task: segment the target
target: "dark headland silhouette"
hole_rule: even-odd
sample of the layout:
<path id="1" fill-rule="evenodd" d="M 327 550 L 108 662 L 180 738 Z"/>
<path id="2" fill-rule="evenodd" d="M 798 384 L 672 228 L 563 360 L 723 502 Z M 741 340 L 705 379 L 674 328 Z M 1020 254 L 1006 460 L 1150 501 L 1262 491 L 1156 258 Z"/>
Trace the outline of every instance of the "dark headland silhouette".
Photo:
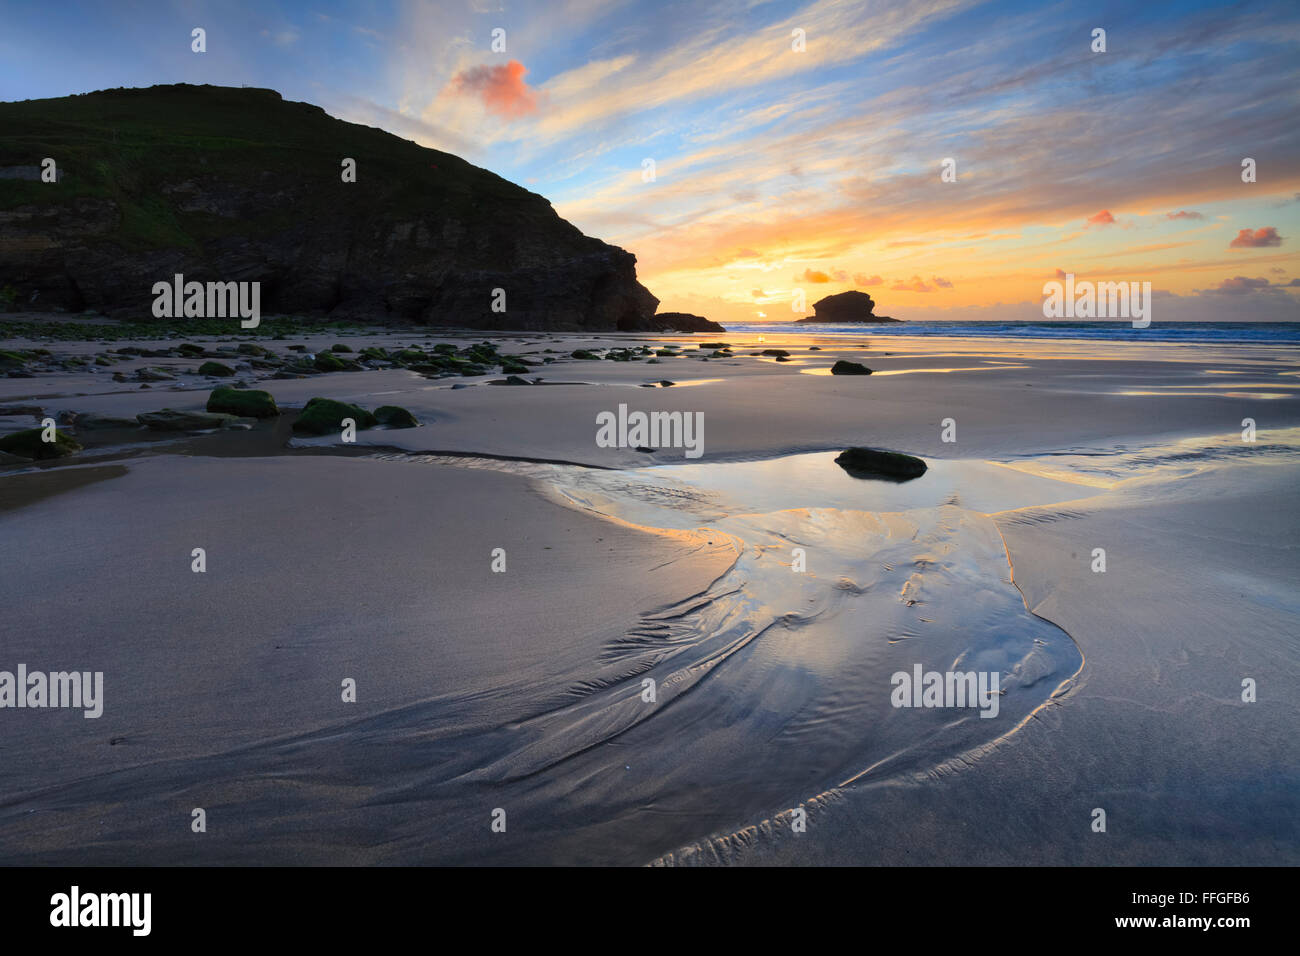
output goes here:
<path id="1" fill-rule="evenodd" d="M 803 323 L 828 323 L 851 322 L 892 323 L 903 321 L 887 316 L 874 316 L 875 303 L 869 294 L 854 290 L 827 296 L 813 304 L 815 315 L 798 320 Z"/>
<path id="2" fill-rule="evenodd" d="M 7 226 L 0 238 L 0 285 L 9 300 L 28 310 L 96 311 L 148 319 L 154 283 L 178 274 L 203 282 L 260 281 L 262 310 L 361 321 L 397 320 L 458 327 L 568 331 L 723 331 L 715 322 L 681 313 L 655 314 L 659 300 L 637 281 L 633 254 L 587 235 L 557 215 L 548 200 L 451 154 L 422 146 L 375 128 L 344 122 L 309 104 L 285 101 L 273 90 L 182 85 L 104 91 L 52 99 L 0 103 L 0 209 Z M 58 183 L 41 182 L 40 166 L 47 156 L 57 163 Z M 355 182 L 343 181 L 344 160 L 355 160 Z"/>

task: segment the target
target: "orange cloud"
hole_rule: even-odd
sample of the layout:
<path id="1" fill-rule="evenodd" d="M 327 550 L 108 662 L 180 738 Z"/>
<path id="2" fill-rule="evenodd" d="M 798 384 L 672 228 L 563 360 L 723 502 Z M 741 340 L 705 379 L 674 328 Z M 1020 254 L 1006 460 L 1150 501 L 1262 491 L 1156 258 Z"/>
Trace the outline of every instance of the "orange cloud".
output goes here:
<path id="1" fill-rule="evenodd" d="M 883 279 L 878 275 L 874 275 L 868 276 L 864 273 L 854 275 L 854 284 L 861 286 L 869 286 L 883 284 Z"/>
<path id="2" fill-rule="evenodd" d="M 1172 220 L 1187 219 L 1205 219 L 1204 215 L 1198 212 L 1194 211 L 1179 210 L 1178 212 L 1170 212 L 1166 214 L 1167 218 Z"/>
<path id="3" fill-rule="evenodd" d="M 823 272 L 806 269 L 802 276 L 803 280 L 812 283 L 826 283 L 830 281 L 830 277 L 827 273 Z"/>
<path id="4" fill-rule="evenodd" d="M 1240 230 L 1238 234 L 1229 244 L 1229 248 L 1247 248 L 1281 246 L 1283 239 L 1277 232 L 1276 227 L 1264 227 L 1253 231 L 1247 228 Z"/>
<path id="5" fill-rule="evenodd" d="M 919 276 L 915 275 L 907 282 L 897 282 L 891 287 L 892 291 L 907 291 L 927 293 L 933 291 L 933 287 L 928 285 Z"/>
<path id="6" fill-rule="evenodd" d="M 451 85 L 457 94 L 479 96 L 489 111 L 508 118 L 518 118 L 533 112 L 537 109 L 537 93 L 522 79 L 527 71 L 523 64 L 516 60 L 510 60 L 507 64 L 500 66 L 479 65 L 459 72 L 452 78 Z"/>
<path id="7" fill-rule="evenodd" d="M 1106 225 L 1113 224 L 1115 220 L 1114 216 L 1107 210 L 1104 209 L 1088 218 L 1087 222 L 1091 224 Z"/>

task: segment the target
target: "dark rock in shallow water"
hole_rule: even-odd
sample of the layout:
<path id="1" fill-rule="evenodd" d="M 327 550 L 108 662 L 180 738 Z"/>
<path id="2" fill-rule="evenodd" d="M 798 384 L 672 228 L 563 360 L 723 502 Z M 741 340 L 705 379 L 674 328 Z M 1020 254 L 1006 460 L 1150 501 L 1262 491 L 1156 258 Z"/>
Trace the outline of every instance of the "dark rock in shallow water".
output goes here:
<path id="1" fill-rule="evenodd" d="M 54 429 L 54 441 L 46 442 L 42 440 L 44 428 L 34 428 L 16 432 L 0 437 L 0 451 L 26 459 L 45 460 L 69 456 L 81 450 L 82 446 L 66 433 Z"/>
<path id="2" fill-rule="evenodd" d="M 227 413 L 243 417 L 270 418 L 278 416 L 280 412 L 272 396 L 266 391 L 251 389 L 237 389 L 229 387 L 218 387 L 211 394 L 206 405 L 207 412 Z"/>
<path id="3" fill-rule="evenodd" d="M 342 431 L 344 418 L 353 418 L 358 430 L 373 428 L 377 423 L 375 416 L 369 412 L 357 406 L 334 400 L 317 397 L 309 401 L 293 425 L 293 430 L 312 434 L 321 435 Z"/>
<path id="4" fill-rule="evenodd" d="M 791 354 L 786 350 L 774 348 L 770 348 L 762 351 L 760 354 L 764 356 L 787 357 Z"/>
<path id="5" fill-rule="evenodd" d="M 831 375 L 868 375 L 872 374 L 872 370 L 861 364 L 838 359 L 831 368 Z"/>
<path id="6" fill-rule="evenodd" d="M 230 427 L 237 424 L 253 424 L 254 420 L 235 415 L 224 413 L 181 411 L 165 408 L 158 412 L 144 413 L 137 416 L 139 423 L 157 431 L 198 431 Z"/>
<path id="7" fill-rule="evenodd" d="M 399 428 L 418 427 L 420 423 L 413 414 L 404 408 L 397 406 L 385 405 L 375 409 L 374 416 L 378 423 L 393 428 Z"/>
<path id="8" fill-rule="evenodd" d="M 137 420 L 100 415 L 92 413 L 76 415 L 73 425 L 78 432 L 87 431 L 113 429 L 132 429 L 140 427 Z"/>
<path id="9" fill-rule="evenodd" d="M 720 325 L 704 317 L 688 313 L 672 312 L 655 314 L 653 321 L 653 328 L 657 331 L 708 332 L 722 332 L 727 331 Z"/>
<path id="10" fill-rule="evenodd" d="M 843 451 L 834 461 L 853 477 L 864 477 L 871 478 L 884 477 L 896 480 L 907 480 L 918 477 L 926 472 L 927 466 L 923 460 L 906 454 L 854 446 Z"/>

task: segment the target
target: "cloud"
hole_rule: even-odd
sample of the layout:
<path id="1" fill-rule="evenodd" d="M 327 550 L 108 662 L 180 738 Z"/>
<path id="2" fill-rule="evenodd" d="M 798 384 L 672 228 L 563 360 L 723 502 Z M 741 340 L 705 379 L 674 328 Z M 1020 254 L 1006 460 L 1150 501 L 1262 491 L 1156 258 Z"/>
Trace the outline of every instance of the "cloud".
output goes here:
<path id="1" fill-rule="evenodd" d="M 1063 280 L 1067 277 L 1067 273 L 1063 269 L 1057 268 L 1055 271 L 1055 278 L 1059 280 Z"/>
<path id="2" fill-rule="evenodd" d="M 834 280 L 838 282 L 845 282 L 849 281 L 849 275 L 845 270 L 837 269 L 836 270 L 832 270 L 831 275 Z"/>
<path id="3" fill-rule="evenodd" d="M 507 118 L 518 118 L 537 111 L 537 93 L 523 80 L 527 70 L 519 61 L 511 59 L 507 64 L 498 66 L 479 65 L 458 72 L 451 80 L 451 87 L 457 94 L 479 96 L 489 111 Z"/>
<path id="4" fill-rule="evenodd" d="M 830 281 L 830 276 L 824 272 L 806 269 L 802 276 L 803 281 L 814 283 L 826 283 Z M 798 281 L 798 276 L 795 280 Z"/>
<path id="5" fill-rule="evenodd" d="M 1238 234 L 1229 244 L 1229 248 L 1248 248 L 1281 246 L 1283 239 L 1277 232 L 1276 227 L 1263 227 L 1253 231 L 1247 228 L 1240 230 Z"/>
<path id="6" fill-rule="evenodd" d="M 915 275 L 909 281 L 905 282 L 900 281 L 896 283 L 891 287 L 892 291 L 908 291 L 924 293 L 933 291 L 933 287 L 928 285 L 919 276 Z"/>
<path id="7" fill-rule="evenodd" d="M 277 46 L 284 48 L 292 46 L 299 40 L 300 34 L 295 30 L 291 28 L 274 32 L 264 29 L 259 32 L 261 36 L 268 39 Z"/>
<path id="8" fill-rule="evenodd" d="M 761 288 L 756 288 L 751 290 L 751 294 L 753 298 L 757 299 L 764 298 L 766 294 Z"/>
<path id="9" fill-rule="evenodd" d="M 1113 224 L 1115 220 L 1114 216 L 1107 210 L 1104 209 L 1087 219 L 1088 224 L 1106 225 Z"/>
<path id="10" fill-rule="evenodd" d="M 1268 293 L 1275 294 L 1285 288 L 1300 287 L 1300 279 L 1293 279 L 1289 282 L 1273 284 L 1266 278 L 1252 278 L 1240 276 L 1223 279 L 1217 288 L 1196 291 L 1203 294 L 1246 295 L 1256 293 Z"/>
<path id="11" fill-rule="evenodd" d="M 871 286 L 883 284 L 883 278 L 879 275 L 874 275 L 868 276 L 864 273 L 854 274 L 853 280 L 856 285 L 861 286 Z"/>
<path id="12" fill-rule="evenodd" d="M 937 287 L 944 288 L 953 288 L 953 283 L 946 279 L 936 276 L 931 279 Z"/>
<path id="13" fill-rule="evenodd" d="M 1166 217 L 1171 220 L 1191 219 L 1200 220 L 1205 219 L 1204 215 L 1196 211 L 1178 210 L 1180 211 L 1167 213 Z"/>

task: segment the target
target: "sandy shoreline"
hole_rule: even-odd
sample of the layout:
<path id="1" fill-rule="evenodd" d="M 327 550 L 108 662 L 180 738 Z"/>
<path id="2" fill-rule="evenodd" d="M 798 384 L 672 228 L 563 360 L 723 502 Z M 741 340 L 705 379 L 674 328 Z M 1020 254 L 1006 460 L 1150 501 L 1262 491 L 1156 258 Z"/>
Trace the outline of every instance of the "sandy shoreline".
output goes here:
<path id="1" fill-rule="evenodd" d="M 286 423 L 206 436 L 87 433 L 82 454 L 57 465 L 0 465 L 5 668 L 103 670 L 105 714 L 1 710 L 0 863 L 438 863 L 1295 864 L 1300 599 L 1296 599 L 1300 405 L 1296 350 L 1258 346 L 1081 346 L 1067 342 L 811 338 L 807 337 L 473 335 L 520 353 L 672 341 L 689 354 L 655 363 L 561 360 L 536 371 L 553 385 L 514 388 L 389 368 L 279 380 L 251 371 L 239 375 L 292 410 L 314 396 L 410 409 L 423 427 L 361 431 L 347 450 L 332 436 L 289 439 Z M 127 417 L 164 407 L 201 411 L 211 387 L 187 362 L 142 357 L 120 367 L 172 365 L 177 378 L 145 390 L 85 371 L 0 379 L 0 405 Z M 966 661 L 1007 675 L 998 718 L 891 708 L 889 674 L 914 663 L 942 668 Z M 704 416 L 704 457 L 596 446 L 596 415 L 619 406 Z M 931 472 L 904 486 L 846 478 L 823 452 L 861 443 L 928 458 Z M 401 333 L 291 338 L 310 347 L 455 341 L 450 335 Z M 874 376 L 811 375 L 839 358 L 867 362 Z M 730 341 L 735 355 L 702 361 L 697 342 Z M 190 832 L 192 808 L 208 810 L 208 833 Z M 0 432 L 33 425 L 32 415 L 6 415 Z M 1237 440 L 1245 417 L 1258 422 L 1259 442 Z M 1258 703 L 1241 702 L 1242 678 L 1258 681 Z M 191 572 L 192 548 L 206 549 L 208 571 Z M 808 573 L 792 572 L 792 548 L 806 550 Z M 1098 806 L 1111 820 L 1105 835 L 1089 829 Z M 340 701 L 344 677 L 357 680 L 357 702 Z M 507 832 L 491 832 L 494 809 L 507 810 Z M 505 548 L 507 571 L 492 572 L 492 549 Z M 1106 549 L 1106 573 L 1089 569 L 1096 547 Z M 794 808 L 807 810 L 806 833 L 790 828 Z M 788 348 L 790 363 L 748 353 Z M 653 704 L 641 698 L 646 677 L 661 691 Z"/>

